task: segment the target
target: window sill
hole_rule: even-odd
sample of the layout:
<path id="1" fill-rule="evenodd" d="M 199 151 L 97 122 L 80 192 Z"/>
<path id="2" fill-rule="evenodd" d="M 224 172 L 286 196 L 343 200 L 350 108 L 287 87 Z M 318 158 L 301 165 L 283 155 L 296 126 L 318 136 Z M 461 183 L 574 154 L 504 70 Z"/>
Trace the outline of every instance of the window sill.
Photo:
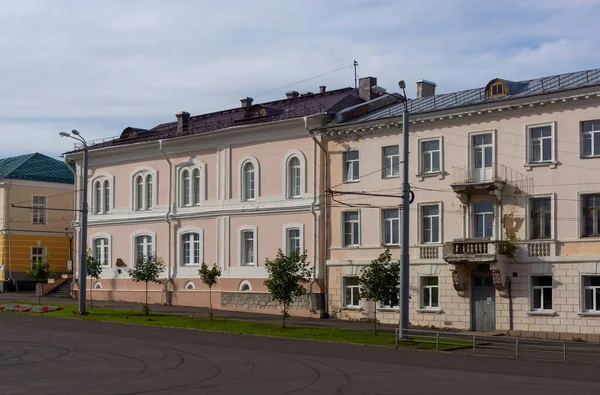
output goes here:
<path id="1" fill-rule="evenodd" d="M 443 180 L 445 177 L 445 172 L 443 171 L 438 171 L 440 172 L 424 173 L 420 173 L 416 175 L 417 179 L 420 181 L 424 181 L 425 178 L 431 178 L 436 177 L 440 180 Z"/>
<path id="2" fill-rule="evenodd" d="M 548 167 L 552 169 L 556 169 L 558 165 L 558 161 L 549 161 L 547 162 L 528 163 L 524 164 L 524 166 L 527 171 L 531 171 L 533 169 L 531 168 L 540 167 Z"/>
<path id="3" fill-rule="evenodd" d="M 396 314 L 399 310 L 399 307 L 386 307 L 382 308 L 381 307 L 377 308 L 377 311 L 386 312 L 396 312 Z"/>
<path id="4" fill-rule="evenodd" d="M 538 311 L 531 311 L 527 312 L 527 315 L 530 316 L 555 316 L 557 315 L 555 311 L 553 310 L 540 310 Z"/>
<path id="5" fill-rule="evenodd" d="M 600 317 L 600 311 L 591 311 L 587 312 L 579 312 L 578 315 L 582 317 Z"/>
<path id="6" fill-rule="evenodd" d="M 344 180 L 343 182 L 344 184 L 357 183 L 359 182 L 359 179 L 354 179 L 352 180 Z"/>
<path id="7" fill-rule="evenodd" d="M 398 175 L 395 175 L 387 176 L 383 175 L 385 176 L 382 176 L 382 179 L 397 179 L 401 176 Z"/>
<path id="8" fill-rule="evenodd" d="M 600 155 L 590 155 L 586 156 L 580 155 L 580 159 L 596 159 L 600 158 Z"/>
<path id="9" fill-rule="evenodd" d="M 179 266 L 183 268 L 194 267 L 199 267 L 202 265 L 200 264 L 182 264 Z"/>
<path id="10" fill-rule="evenodd" d="M 239 267 L 248 267 L 252 268 L 257 266 L 254 264 L 240 264 Z"/>
<path id="11" fill-rule="evenodd" d="M 419 308 L 415 310 L 419 313 L 430 314 L 442 314 L 443 312 L 444 311 L 440 308 Z"/>
<path id="12" fill-rule="evenodd" d="M 339 247 L 342 249 L 359 249 L 360 247 L 360 245 L 344 245 Z"/>
<path id="13" fill-rule="evenodd" d="M 343 311 L 345 310 L 350 311 L 359 311 L 363 309 L 359 306 L 344 306 L 339 309 Z"/>

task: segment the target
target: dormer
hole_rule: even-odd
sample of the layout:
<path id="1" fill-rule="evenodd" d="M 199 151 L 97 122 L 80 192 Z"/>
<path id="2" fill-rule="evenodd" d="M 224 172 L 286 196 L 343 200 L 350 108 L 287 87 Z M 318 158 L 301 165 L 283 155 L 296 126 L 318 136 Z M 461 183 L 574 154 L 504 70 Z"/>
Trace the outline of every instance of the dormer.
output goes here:
<path id="1" fill-rule="evenodd" d="M 505 96 L 510 94 L 509 87 L 510 89 L 510 83 L 511 82 L 497 78 L 489 82 L 486 86 L 485 90 L 486 98 L 492 98 Z"/>

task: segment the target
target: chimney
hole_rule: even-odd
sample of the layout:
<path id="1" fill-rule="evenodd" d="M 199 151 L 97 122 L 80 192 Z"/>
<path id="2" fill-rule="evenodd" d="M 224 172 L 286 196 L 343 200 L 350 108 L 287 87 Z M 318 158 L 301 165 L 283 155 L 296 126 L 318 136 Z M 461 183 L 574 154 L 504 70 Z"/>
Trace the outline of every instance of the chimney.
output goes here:
<path id="1" fill-rule="evenodd" d="M 433 82 L 422 79 L 422 80 L 417 81 L 417 90 L 416 94 L 417 98 L 429 97 L 435 95 L 435 92 L 436 84 Z"/>
<path id="2" fill-rule="evenodd" d="M 326 86 L 319 86 L 319 92 L 321 93 L 325 93 L 326 91 Z"/>
<path id="3" fill-rule="evenodd" d="M 366 101 L 371 100 L 379 96 L 379 95 L 372 91 L 372 89 L 377 83 L 377 78 L 373 77 L 365 77 L 359 79 L 359 97 Z"/>
<path id="4" fill-rule="evenodd" d="M 302 92 L 301 96 L 304 96 L 313 95 L 313 92 L 307 91 L 306 92 Z"/>
<path id="5" fill-rule="evenodd" d="M 188 131 L 189 121 L 190 114 L 188 112 L 182 111 L 176 114 L 177 120 L 177 133 L 179 134 L 184 133 Z"/>
<path id="6" fill-rule="evenodd" d="M 286 92 L 287 99 L 288 98 L 295 98 L 300 96 L 299 92 L 295 91 L 290 91 Z"/>
<path id="7" fill-rule="evenodd" d="M 250 107 L 252 105 L 253 99 L 254 98 L 248 97 L 247 97 L 240 100 L 242 108 L 243 107 Z"/>

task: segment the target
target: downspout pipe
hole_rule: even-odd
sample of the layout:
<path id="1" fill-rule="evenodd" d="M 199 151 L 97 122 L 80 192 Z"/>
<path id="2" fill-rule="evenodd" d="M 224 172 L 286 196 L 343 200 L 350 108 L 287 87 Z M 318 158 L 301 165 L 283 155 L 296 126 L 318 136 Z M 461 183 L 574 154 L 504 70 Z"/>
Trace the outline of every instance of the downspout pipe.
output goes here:
<path id="1" fill-rule="evenodd" d="M 72 169 L 66 156 L 64 158 L 64 162 L 66 166 L 71 172 L 74 176 L 74 181 L 76 181 L 77 177 L 76 171 Z M 74 287 L 76 283 L 76 277 L 74 274 L 70 286 L 70 296 L 72 299 L 74 291 Z M 73 193 L 74 197 L 73 198 L 74 208 L 77 207 L 76 201 L 77 197 L 77 182 L 74 182 L 74 189 Z M 72 248 L 72 244 L 70 239 L 70 256 L 72 267 L 73 269 L 74 264 L 73 255 L 71 250 Z M 73 223 L 71 225 L 73 228 Z M 72 271 L 75 272 L 75 270 Z M 9 236 L 10 238 L 10 233 Z"/>
<path id="2" fill-rule="evenodd" d="M 165 221 L 168 226 L 168 251 L 169 263 L 167 266 L 167 278 L 164 284 L 164 295 L 165 305 L 171 305 L 168 288 L 169 283 L 173 284 L 172 273 L 172 261 L 171 263 L 172 255 L 172 226 L 170 216 L 171 218 L 172 202 L 172 162 L 167 156 L 163 149 L 163 141 L 162 139 L 158 141 L 159 145 L 159 149 L 162 154 L 169 165 L 168 197 L 168 207 L 167 212 L 165 216 Z"/>
<path id="3" fill-rule="evenodd" d="M 325 224 L 324 229 L 325 237 L 323 253 L 325 260 L 323 267 L 324 291 L 324 313 L 325 317 L 329 317 L 328 306 L 328 274 L 326 266 L 326 262 L 328 258 L 329 238 L 329 230 L 328 226 L 329 210 L 327 195 L 325 195 L 324 213 L 325 219 Z M 328 162 L 329 164 L 328 152 L 310 129 L 308 123 L 308 117 L 304 116 L 304 125 L 306 130 L 315 143 L 322 151 L 324 155 L 325 171 L 325 188 L 322 188 L 324 193 L 329 187 L 329 179 Z M 316 228 L 317 217 L 314 209 L 317 199 L 316 176 L 316 146 L 315 148 L 313 157 L 314 161 L 313 169 L 314 173 L 313 178 L 313 187 L 314 199 L 311 208 L 314 218 L 314 228 Z M 316 246 L 317 234 L 317 229 L 314 229 L 313 233 Z M 312 290 L 312 285 L 316 280 L 316 271 L 314 270 L 313 280 L 311 283 L 311 288 Z M 316 258 L 315 260 L 315 268 L 316 266 Z"/>
<path id="4" fill-rule="evenodd" d="M 8 279 L 7 281 L 16 286 L 15 282 L 12 277 L 12 269 L 11 246 L 11 236 L 12 230 L 11 232 L 10 215 L 10 190 L 12 185 L 8 185 L 7 192 L 5 208 L 5 217 L 4 219 L 8 228 Z"/>

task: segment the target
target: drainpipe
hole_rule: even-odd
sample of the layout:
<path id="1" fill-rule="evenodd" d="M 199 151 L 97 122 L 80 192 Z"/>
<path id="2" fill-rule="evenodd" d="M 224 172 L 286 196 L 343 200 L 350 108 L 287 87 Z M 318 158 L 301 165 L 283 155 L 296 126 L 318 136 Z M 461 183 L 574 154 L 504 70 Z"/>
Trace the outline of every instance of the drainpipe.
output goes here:
<path id="1" fill-rule="evenodd" d="M 513 331 L 514 327 L 513 310 L 512 288 L 510 277 L 507 277 L 507 281 L 509 304 L 509 331 Z"/>
<path id="2" fill-rule="evenodd" d="M 69 251 L 72 268 L 73 274 L 72 280 L 70 286 L 70 297 L 73 298 L 74 288 L 75 283 L 76 285 L 76 279 L 74 267 L 74 262 L 72 252 L 72 239 L 69 239 L 70 245 L 70 251 Z M 73 201 L 74 205 L 73 209 L 76 209 L 77 205 L 77 182 L 74 182 Z M 76 171 L 72 169 L 67 160 L 66 155 L 64 158 L 64 163 L 74 176 L 74 181 L 77 181 L 77 176 Z M 73 222 L 75 222 L 75 217 L 72 222 L 71 226 L 74 230 Z M 73 234 L 73 238 L 76 236 Z M 74 212 L 77 213 L 77 211 Z M 10 238 L 10 233 L 9 236 Z"/>
<path id="3" fill-rule="evenodd" d="M 6 215 L 5 220 L 7 224 L 8 228 L 8 273 L 9 271 L 8 280 L 16 286 L 15 282 L 12 278 L 12 274 L 11 239 L 11 232 L 12 234 L 10 219 L 10 205 L 9 207 L 10 199 L 10 193 L 11 185 L 9 185 L 7 189 L 6 204 L 5 203 Z"/>
<path id="4" fill-rule="evenodd" d="M 163 141 L 162 139 L 158 141 L 159 143 L 159 149 L 162 154 L 169 165 L 169 171 L 168 194 L 168 208 L 167 212 L 165 216 L 165 221 L 168 226 L 168 253 L 169 261 L 171 261 L 172 256 L 172 244 L 171 239 L 172 237 L 171 220 L 170 220 L 172 204 L 172 163 L 163 150 Z M 167 266 L 167 278 L 164 284 L 165 305 L 170 305 L 171 303 L 169 296 L 168 285 L 169 283 L 173 284 L 171 265 L 173 263 L 171 262 Z"/>
<path id="5" fill-rule="evenodd" d="M 316 176 L 316 146 L 319 146 L 324 155 L 325 169 L 325 188 L 322 189 L 326 191 L 329 186 L 328 161 L 328 153 L 323 146 L 309 129 L 308 124 L 308 117 L 304 116 L 304 125 L 306 130 L 315 143 L 313 154 L 313 192 L 314 196 L 313 203 L 311 206 L 311 212 L 313 213 L 314 219 L 313 225 L 314 245 L 316 245 L 317 235 L 317 218 L 314 209 L 317 199 Z M 325 232 L 324 253 L 325 263 L 323 266 L 324 290 L 324 313 L 325 317 L 328 317 L 328 275 L 326 266 L 326 262 L 328 257 L 329 238 L 328 221 L 328 209 L 327 194 L 325 200 L 324 214 L 325 218 Z M 312 289 L 312 285 L 316 280 L 316 270 L 313 269 L 313 278 L 311 282 L 311 291 Z M 314 264 L 316 269 L 316 247 L 315 250 L 315 259 Z"/>

